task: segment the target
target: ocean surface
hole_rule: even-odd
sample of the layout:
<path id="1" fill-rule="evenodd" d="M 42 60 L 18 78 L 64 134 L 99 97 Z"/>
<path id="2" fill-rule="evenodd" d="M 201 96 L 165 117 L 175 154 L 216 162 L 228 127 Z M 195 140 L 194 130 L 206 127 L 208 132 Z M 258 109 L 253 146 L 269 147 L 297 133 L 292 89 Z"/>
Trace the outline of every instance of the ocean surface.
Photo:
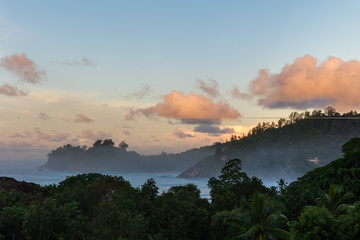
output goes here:
<path id="1" fill-rule="evenodd" d="M 32 182 L 43 186 L 53 184 L 57 184 L 67 178 L 65 177 L 81 174 L 80 172 L 72 172 L 52 171 L 46 170 L 40 171 L 36 168 L 45 163 L 45 161 L 22 161 L 18 160 L 14 161 L 6 161 L 2 160 L 0 163 L 0 176 L 10 177 L 20 181 Z M 130 182 L 133 187 L 139 187 L 145 183 L 147 179 L 152 178 L 155 180 L 156 184 L 159 188 L 159 192 L 167 191 L 172 186 L 185 185 L 189 183 L 195 184 L 201 192 L 201 197 L 206 198 L 210 198 L 209 189 L 207 185 L 209 178 L 191 178 L 193 179 L 175 178 L 181 172 L 142 172 L 130 173 L 108 172 L 101 172 L 99 173 L 115 176 L 121 176 L 126 180 Z M 277 186 L 275 178 L 274 180 L 263 181 L 266 186 Z"/>

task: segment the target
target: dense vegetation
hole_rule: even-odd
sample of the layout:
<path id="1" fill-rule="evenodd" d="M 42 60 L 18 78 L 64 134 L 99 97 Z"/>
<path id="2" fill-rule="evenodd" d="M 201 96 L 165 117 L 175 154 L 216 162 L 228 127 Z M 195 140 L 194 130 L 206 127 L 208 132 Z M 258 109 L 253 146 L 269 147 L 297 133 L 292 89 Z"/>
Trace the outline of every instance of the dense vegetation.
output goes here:
<path id="1" fill-rule="evenodd" d="M 224 159 L 241 158 L 244 170 L 249 174 L 261 177 L 294 179 L 317 167 L 322 166 L 337 158 L 341 157 L 341 148 L 344 143 L 351 139 L 360 135 L 360 114 L 352 111 L 347 113 L 341 114 L 331 107 L 327 107 L 324 112 L 317 110 L 310 112 L 299 113 L 295 112 L 291 113 L 288 119 L 281 118 L 277 123 L 262 122 L 248 132 L 248 136 L 232 136 L 229 142 L 215 144 L 219 149 L 215 155 L 205 158 L 181 174 L 180 177 L 206 177 L 217 176 L 220 172 L 225 163 Z"/>
<path id="2" fill-rule="evenodd" d="M 238 238 L 239 239 L 321 239 L 351 240 L 360 238 L 360 186 L 359 182 L 360 164 L 360 138 L 353 138 L 343 146 L 343 157 L 310 172 L 288 186 L 284 179 L 279 180 L 279 187 L 266 188 L 258 177 L 250 177 L 242 170 L 242 160 L 234 158 L 226 162 L 219 176 L 210 178 L 208 183 L 212 200 L 201 199 L 199 190 L 195 185 L 175 186 L 160 194 L 155 182 L 151 178 L 138 188 L 134 188 L 124 178 L 91 173 L 69 177 L 57 185 L 42 187 L 36 184 L 21 182 L 5 177 L 0 178 L 0 239 L 150 239 L 214 239 L 221 240 Z"/>

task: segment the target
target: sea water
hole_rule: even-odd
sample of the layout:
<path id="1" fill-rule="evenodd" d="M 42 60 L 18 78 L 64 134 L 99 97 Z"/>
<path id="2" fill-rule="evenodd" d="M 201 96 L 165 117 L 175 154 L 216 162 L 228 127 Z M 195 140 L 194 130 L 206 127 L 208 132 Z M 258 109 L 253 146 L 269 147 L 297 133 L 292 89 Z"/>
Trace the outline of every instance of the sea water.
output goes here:
<path id="1" fill-rule="evenodd" d="M 66 179 L 66 177 L 81 174 L 80 172 L 74 172 L 54 171 L 46 170 L 40 171 L 36 168 L 45 163 L 45 161 L 6 161 L 2 160 L 0 163 L 0 176 L 4 176 L 13 178 L 19 181 L 32 182 L 44 186 L 58 183 Z M 194 184 L 199 188 L 201 197 L 206 198 L 210 198 L 210 191 L 207 185 L 209 178 L 179 178 L 175 177 L 181 172 L 147 172 L 125 173 L 120 173 L 115 171 L 113 172 L 100 172 L 100 173 L 113 176 L 121 176 L 126 180 L 130 182 L 133 187 L 141 187 L 146 181 L 146 180 L 151 178 L 155 180 L 155 181 L 160 193 L 167 191 L 170 187 L 175 186 L 185 185 L 190 183 Z M 274 179 L 264 181 L 264 185 L 268 187 L 276 185 L 276 180 Z"/>

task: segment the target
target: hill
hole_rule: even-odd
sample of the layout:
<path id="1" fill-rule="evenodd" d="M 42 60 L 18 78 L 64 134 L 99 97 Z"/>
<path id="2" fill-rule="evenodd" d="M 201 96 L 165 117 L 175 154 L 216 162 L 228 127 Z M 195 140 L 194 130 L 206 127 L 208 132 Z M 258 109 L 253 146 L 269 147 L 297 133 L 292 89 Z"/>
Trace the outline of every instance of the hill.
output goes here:
<path id="1" fill-rule="evenodd" d="M 218 175 L 226 160 L 234 158 L 238 158 L 242 160 L 244 170 L 250 175 L 254 175 L 264 178 L 278 178 L 295 179 L 300 176 L 313 169 L 324 165 L 328 163 L 332 160 L 341 157 L 341 146 L 350 139 L 354 137 L 360 136 L 360 114 L 352 111 L 341 115 L 329 106 L 324 113 L 320 110 L 316 110 L 312 112 L 297 113 L 295 112 L 290 115 L 288 120 L 281 119 L 276 123 L 260 123 L 250 131 L 248 135 L 243 137 L 233 136 L 231 140 L 225 143 L 218 143 L 216 154 L 203 159 L 196 164 L 180 174 L 179 177 L 209 177 Z"/>
<path id="2" fill-rule="evenodd" d="M 92 147 L 87 147 L 75 146 L 68 144 L 51 151 L 48 155 L 48 161 L 43 165 L 39 167 L 40 171 L 44 169 L 62 171 L 73 171 L 88 172 L 97 171 L 138 172 L 151 172 L 172 171 L 176 172 L 183 171 L 200 160 L 212 155 L 215 150 L 213 146 L 204 147 L 191 149 L 181 153 L 175 154 L 168 154 L 164 153 L 159 155 L 149 155 L 147 156 L 141 155 L 133 151 L 127 151 L 127 144 L 123 141 L 117 148 L 111 139 L 102 140 L 97 140 Z"/>
<path id="3" fill-rule="evenodd" d="M 322 167 L 317 168 L 307 173 L 290 184 L 285 190 L 282 196 L 282 198 L 287 210 L 287 216 L 292 219 L 298 215 L 304 206 L 309 205 L 316 205 L 316 200 L 321 192 L 329 188 L 331 184 L 342 186 L 344 192 L 348 192 L 354 194 L 354 200 L 358 201 L 360 194 L 360 138 L 354 138 L 343 145 L 342 150 L 344 156 Z"/>

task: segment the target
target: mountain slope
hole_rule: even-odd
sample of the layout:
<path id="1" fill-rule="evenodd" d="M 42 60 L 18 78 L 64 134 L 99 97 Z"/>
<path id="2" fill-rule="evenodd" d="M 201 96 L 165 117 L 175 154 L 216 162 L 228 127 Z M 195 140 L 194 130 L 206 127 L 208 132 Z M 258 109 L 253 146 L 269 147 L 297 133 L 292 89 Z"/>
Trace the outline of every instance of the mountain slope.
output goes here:
<path id="1" fill-rule="evenodd" d="M 328 116 L 322 115 L 318 117 L 312 116 L 295 118 L 291 122 L 280 127 L 276 127 L 270 124 L 260 124 L 251 131 L 248 136 L 218 145 L 222 150 L 221 154 L 217 156 L 215 155 L 202 160 L 179 175 L 179 177 L 207 177 L 219 175 L 221 169 L 224 165 L 226 159 L 238 158 L 242 160 L 244 170 L 250 175 L 255 175 L 261 177 L 270 177 L 294 179 L 317 167 L 324 165 L 334 159 L 341 157 L 341 146 L 350 139 L 354 137 L 360 136 L 360 121 L 356 113 L 350 117 L 345 114 L 342 116 Z"/>

